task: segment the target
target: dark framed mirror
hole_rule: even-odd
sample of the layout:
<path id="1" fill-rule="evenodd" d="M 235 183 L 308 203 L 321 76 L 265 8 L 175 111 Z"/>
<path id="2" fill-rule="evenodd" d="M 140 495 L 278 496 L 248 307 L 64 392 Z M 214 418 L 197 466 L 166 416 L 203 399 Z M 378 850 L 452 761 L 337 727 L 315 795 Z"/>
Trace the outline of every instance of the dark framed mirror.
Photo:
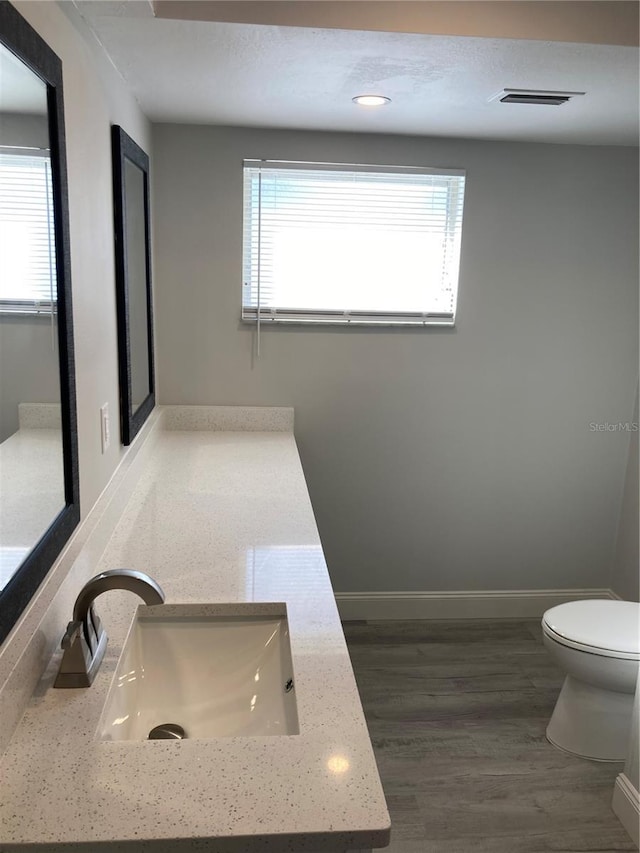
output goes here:
<path id="1" fill-rule="evenodd" d="M 149 202 L 149 160 L 147 155 L 120 126 L 112 126 L 112 134 L 116 263 L 121 433 L 123 445 L 129 445 L 144 423 L 155 405 L 152 295 Z"/>
<path id="2" fill-rule="evenodd" d="M 0 247 L 0 642 L 7 637 L 80 520 L 78 457 L 67 185 L 61 60 L 7 0 L 0 0 Z"/>

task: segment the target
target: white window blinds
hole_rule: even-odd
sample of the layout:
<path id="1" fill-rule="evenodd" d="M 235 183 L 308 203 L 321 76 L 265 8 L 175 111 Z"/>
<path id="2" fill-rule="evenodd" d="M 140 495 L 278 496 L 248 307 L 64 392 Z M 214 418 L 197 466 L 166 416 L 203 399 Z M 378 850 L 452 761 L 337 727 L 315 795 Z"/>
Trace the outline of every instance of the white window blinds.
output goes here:
<path id="1" fill-rule="evenodd" d="M 462 171 L 383 167 L 244 161 L 243 320 L 335 323 L 451 325 L 455 320 L 465 178 Z"/>
<path id="2" fill-rule="evenodd" d="M 56 300 L 56 276 L 51 168 L 48 152 L 37 154 L 8 153 L 0 150 L 0 313 L 53 313 Z"/>

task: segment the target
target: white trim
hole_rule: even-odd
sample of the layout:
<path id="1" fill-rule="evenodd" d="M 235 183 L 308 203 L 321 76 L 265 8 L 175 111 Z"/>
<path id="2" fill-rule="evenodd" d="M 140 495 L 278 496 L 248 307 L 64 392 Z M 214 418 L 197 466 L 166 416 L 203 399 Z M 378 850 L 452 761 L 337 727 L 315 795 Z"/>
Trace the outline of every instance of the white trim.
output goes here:
<path id="1" fill-rule="evenodd" d="M 265 322 L 274 323 L 288 323 L 336 325 L 379 326 L 455 326 L 455 317 L 453 312 L 403 312 L 349 311 L 311 310 L 265 307 L 260 307 L 260 256 L 258 256 L 258 307 L 243 306 L 241 320 L 247 323 Z"/>
<path id="2" fill-rule="evenodd" d="M 476 591 L 446 591 L 430 592 L 420 591 L 398 592 L 391 591 L 379 592 L 336 592 L 335 596 L 341 618 L 345 620 L 387 620 L 493 618 L 540 617 L 548 608 L 567 602 L 582 599 L 612 599 L 616 597 L 609 589 L 560 589 L 556 590 L 498 590 Z"/>
<path id="3" fill-rule="evenodd" d="M 612 802 L 612 809 L 635 844 L 640 847 L 640 794 L 625 774 L 621 772 L 616 779 Z"/>
<path id="4" fill-rule="evenodd" d="M 243 168 L 280 170 L 282 169 L 318 171 L 352 171 L 406 175 L 424 174 L 429 175 L 462 177 L 466 176 L 466 170 L 458 168 L 451 169 L 423 166 L 406 166 L 371 164 L 300 161 L 272 160 L 250 158 L 243 160 Z"/>

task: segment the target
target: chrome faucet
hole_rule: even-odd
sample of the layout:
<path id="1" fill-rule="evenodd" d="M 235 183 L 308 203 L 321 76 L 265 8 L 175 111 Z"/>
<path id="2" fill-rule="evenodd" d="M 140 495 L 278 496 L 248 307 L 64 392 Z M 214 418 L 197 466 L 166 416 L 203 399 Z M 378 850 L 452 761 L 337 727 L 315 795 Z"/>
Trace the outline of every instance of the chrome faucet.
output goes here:
<path id="1" fill-rule="evenodd" d="M 61 644 L 64 651 L 60 667 L 54 684 L 55 688 L 69 688 L 90 687 L 102 661 L 107 644 L 107 635 L 95 610 L 93 603 L 96 597 L 107 590 L 116 589 L 128 590 L 137 594 L 149 605 L 163 603 L 165 599 L 164 593 L 159 585 L 145 573 L 123 569 L 102 572 L 88 581 L 79 593 L 74 606 L 72 621 L 68 625 Z"/>

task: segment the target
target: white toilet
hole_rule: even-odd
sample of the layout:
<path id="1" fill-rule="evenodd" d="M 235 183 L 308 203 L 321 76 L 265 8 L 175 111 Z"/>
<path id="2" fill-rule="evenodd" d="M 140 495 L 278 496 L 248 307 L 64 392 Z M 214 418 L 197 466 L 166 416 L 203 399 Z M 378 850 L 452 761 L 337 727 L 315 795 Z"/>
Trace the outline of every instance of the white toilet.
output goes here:
<path id="1" fill-rule="evenodd" d="M 624 760 L 627 755 L 633 701 L 640 664 L 640 603 L 613 600 L 585 600 L 561 604 L 546 611 L 542 620 L 543 642 L 555 661 L 567 674 L 547 730 L 547 740 L 561 749 L 585 758 L 605 761 Z"/>

